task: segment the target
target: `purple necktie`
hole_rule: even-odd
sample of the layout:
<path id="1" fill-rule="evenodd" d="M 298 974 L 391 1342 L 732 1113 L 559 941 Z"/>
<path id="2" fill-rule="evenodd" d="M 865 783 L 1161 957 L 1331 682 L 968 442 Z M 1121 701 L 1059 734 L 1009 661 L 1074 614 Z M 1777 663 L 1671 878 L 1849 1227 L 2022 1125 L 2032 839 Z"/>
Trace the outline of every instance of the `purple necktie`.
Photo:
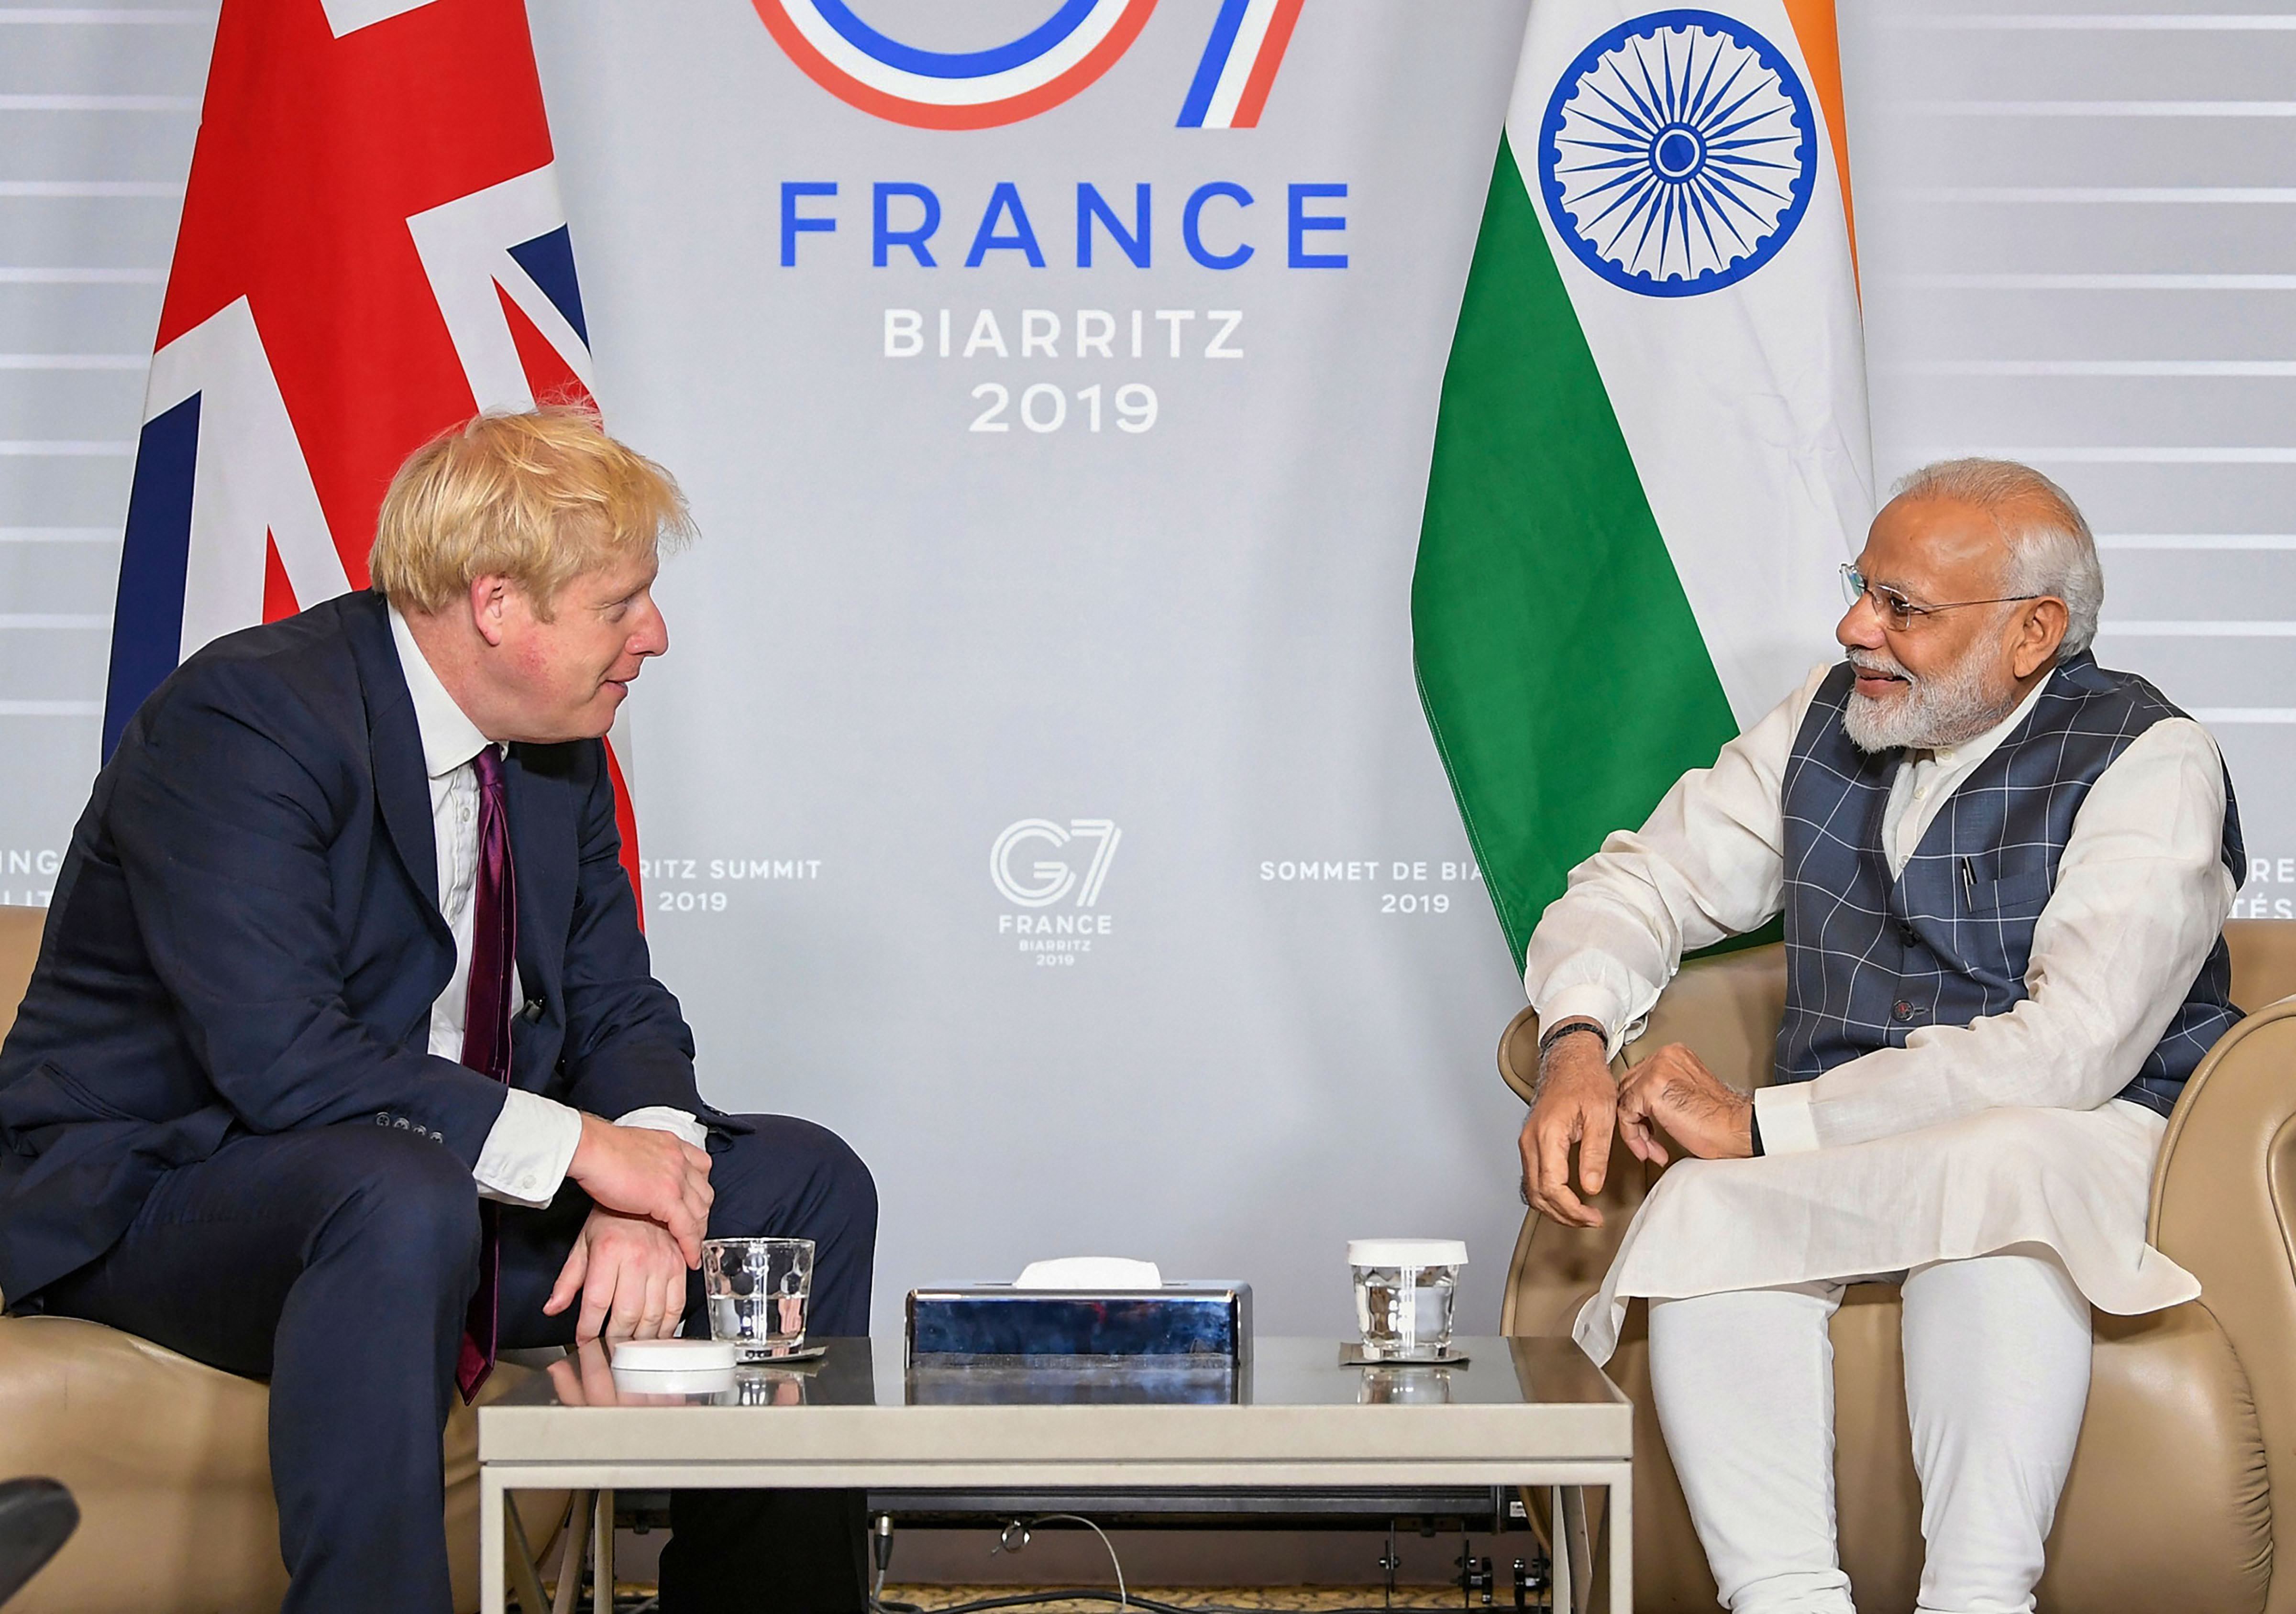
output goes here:
<path id="1" fill-rule="evenodd" d="M 465 1031 L 460 1062 L 507 1085 L 511 1069 L 511 980 L 516 948 L 515 886 L 500 750 L 490 743 L 474 759 L 480 791 L 470 971 L 465 1007 Z M 480 1280 L 469 1308 L 456 1369 L 456 1381 L 466 1404 L 490 1373 L 496 1356 L 499 1251 L 498 1206 L 492 1200 L 480 1201 L 482 1233 Z"/>

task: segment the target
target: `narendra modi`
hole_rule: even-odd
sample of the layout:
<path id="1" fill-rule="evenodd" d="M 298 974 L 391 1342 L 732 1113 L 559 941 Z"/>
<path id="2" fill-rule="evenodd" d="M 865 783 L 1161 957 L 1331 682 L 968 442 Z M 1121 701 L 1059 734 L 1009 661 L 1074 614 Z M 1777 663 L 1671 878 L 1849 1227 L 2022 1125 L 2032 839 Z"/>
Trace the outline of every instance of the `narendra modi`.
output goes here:
<path id="1" fill-rule="evenodd" d="M 1687 1152 L 1644 1200 L 1575 1333 L 1597 1362 L 1610 1357 L 1629 1296 L 1647 1297 L 1654 1406 L 1724 1603 L 1742 1614 L 1849 1614 L 1852 1596 L 1835 1547 L 1830 1318 L 1849 1282 L 1901 1283 L 1906 1389 L 1927 1546 L 1917 1607 L 1926 1614 L 2029 1611 L 2089 1391 L 2092 1308 L 2132 1315 L 2193 1299 L 2198 1282 L 2144 1241 L 2149 1177 L 2169 1110 L 2201 1058 L 2236 1020 L 2221 932 L 2244 865 L 2232 788 L 2212 737 L 2140 677 L 2100 668 L 2090 653 L 2104 586 L 2088 527 L 2062 489 L 2023 465 L 1965 459 L 1926 467 L 1902 482 L 1843 576 L 1849 607 L 1836 631 L 1845 653 L 1669 792 L 1640 831 L 1613 833 L 1545 914 L 1527 949 L 1526 986 L 1541 1023 L 1538 1094 L 1521 1135 L 1526 1200 L 1562 1224 L 1590 1226 L 1614 1131 L 1646 1162 Z M 1784 918 L 1789 984 L 1772 1087 L 1739 1094 L 1681 1045 L 1660 1049 L 1615 1086 L 1608 1067 L 1690 951 Z"/>

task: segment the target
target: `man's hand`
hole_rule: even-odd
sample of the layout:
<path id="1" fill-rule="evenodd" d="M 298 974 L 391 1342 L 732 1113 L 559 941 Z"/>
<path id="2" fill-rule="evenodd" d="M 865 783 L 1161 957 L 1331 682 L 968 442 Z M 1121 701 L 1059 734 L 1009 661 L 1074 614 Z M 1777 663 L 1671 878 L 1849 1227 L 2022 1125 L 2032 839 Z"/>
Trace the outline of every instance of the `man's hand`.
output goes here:
<path id="1" fill-rule="evenodd" d="M 1603 1225 L 1602 1211 L 1581 1201 L 1569 1184 L 1569 1150 L 1575 1143 L 1579 1149 L 1579 1184 L 1589 1197 L 1602 1190 L 1615 1125 L 1618 1093 L 1609 1075 L 1604 1038 L 1599 1035 L 1577 1034 L 1558 1040 L 1542 1060 L 1538 1093 L 1520 1137 L 1527 1202 L 1563 1225 L 1595 1227 Z"/>
<path id="2" fill-rule="evenodd" d="M 677 1242 L 656 1223 L 600 1208 L 594 1208 L 575 1241 L 543 1311 L 547 1315 L 562 1315 L 579 1295 L 582 1303 L 576 1331 L 577 1344 L 599 1340 L 655 1339 L 675 1335 L 685 1305 L 685 1267 Z"/>
<path id="3" fill-rule="evenodd" d="M 657 1222 L 674 1239 L 687 1268 L 698 1268 L 714 1192 L 709 1184 L 709 1156 L 668 1132 L 636 1127 L 622 1127 L 586 1112 L 581 1116 L 582 1134 L 567 1173 L 601 1208 Z"/>
<path id="4" fill-rule="evenodd" d="M 1656 1135 L 1660 1128 L 1673 1137 L 1691 1156 L 1702 1159 L 1742 1159 L 1751 1156 L 1752 1099 L 1724 1084 L 1685 1045 L 1668 1045 L 1631 1069 L 1619 1089 L 1618 1127 L 1636 1158 L 1662 1166 L 1669 1156 Z"/>

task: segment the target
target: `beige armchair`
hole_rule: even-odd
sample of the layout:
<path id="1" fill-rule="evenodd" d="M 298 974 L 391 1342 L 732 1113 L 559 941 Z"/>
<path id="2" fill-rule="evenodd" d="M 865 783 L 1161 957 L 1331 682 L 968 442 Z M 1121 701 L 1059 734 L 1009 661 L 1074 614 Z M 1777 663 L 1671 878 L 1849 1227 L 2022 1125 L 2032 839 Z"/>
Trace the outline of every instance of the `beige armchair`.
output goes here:
<path id="1" fill-rule="evenodd" d="M 71 1488 L 82 1513 L 81 1528 L 9 1605 L 9 1614 L 271 1614 L 286 1589 L 267 1462 L 267 1388 L 220 1372 L 131 1336 L 78 1319 L 0 1317 L 0 1478 L 45 1474 Z M 445 1436 L 447 1528 L 457 1610 L 478 1609 L 476 1417 L 458 1405 Z M 0 905 L 0 1037 L 12 1023 L 36 958 L 45 911 Z M 554 1529 L 564 1498 L 521 1496 L 520 1511 L 538 1552 Z M 509 1389 L 526 1371 L 503 1363 L 480 1395 L 483 1401 Z"/>
<path id="2" fill-rule="evenodd" d="M 2136 1614 L 2144 1610 L 2296 1614 L 2296 1567 L 2276 1576 L 2276 1547 L 2296 1549 L 2296 1001 L 2279 1001 L 2296 992 L 2296 923 L 2238 921 L 2228 926 L 2235 1003 L 2261 1007 L 2227 1035 L 2195 1073 L 2169 1125 L 2152 1185 L 2151 1241 L 2202 1280 L 2200 1300 L 2133 1320 L 2097 1314 L 2093 1389 L 2038 1597 L 2041 1614 Z M 1856 1285 L 1834 1321 L 1840 1546 L 1861 1609 L 1911 1608 L 1922 1557 L 1918 1495 L 1904 1401 L 1897 1289 Z M 1689 963 L 1666 992 L 1629 1058 L 1681 1041 L 1742 1091 L 1767 1084 L 1784 995 L 1784 948 L 1775 945 Z M 1710 1613 L 1717 1597 L 1650 1404 L 1644 1306 L 1636 1300 L 1610 1372 L 1636 1405 L 1636 1602 L 1638 1610 Z M 1626 1224 L 1656 1174 L 1615 1148 L 1600 1230 L 1574 1230 L 1527 1216 L 1511 1266 L 1501 1327 L 1506 1334 L 1562 1334 L 1602 1277 Z M 1528 1102 L 1536 1063 L 1537 1020 L 1527 1010 L 1508 1027 L 1498 1049 L 1501 1075 Z"/>

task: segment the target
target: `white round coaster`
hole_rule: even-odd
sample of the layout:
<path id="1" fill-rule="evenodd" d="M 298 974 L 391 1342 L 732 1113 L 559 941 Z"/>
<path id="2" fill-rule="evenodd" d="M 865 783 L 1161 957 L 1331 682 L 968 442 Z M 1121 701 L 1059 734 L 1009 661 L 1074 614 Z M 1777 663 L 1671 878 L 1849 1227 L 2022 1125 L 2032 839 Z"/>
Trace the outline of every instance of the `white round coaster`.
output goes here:
<path id="1" fill-rule="evenodd" d="M 624 1340 L 611 1347 L 611 1366 L 614 1372 L 691 1372 L 731 1371 L 736 1364 L 736 1343 L 714 1340 L 670 1338 L 667 1339 Z"/>

